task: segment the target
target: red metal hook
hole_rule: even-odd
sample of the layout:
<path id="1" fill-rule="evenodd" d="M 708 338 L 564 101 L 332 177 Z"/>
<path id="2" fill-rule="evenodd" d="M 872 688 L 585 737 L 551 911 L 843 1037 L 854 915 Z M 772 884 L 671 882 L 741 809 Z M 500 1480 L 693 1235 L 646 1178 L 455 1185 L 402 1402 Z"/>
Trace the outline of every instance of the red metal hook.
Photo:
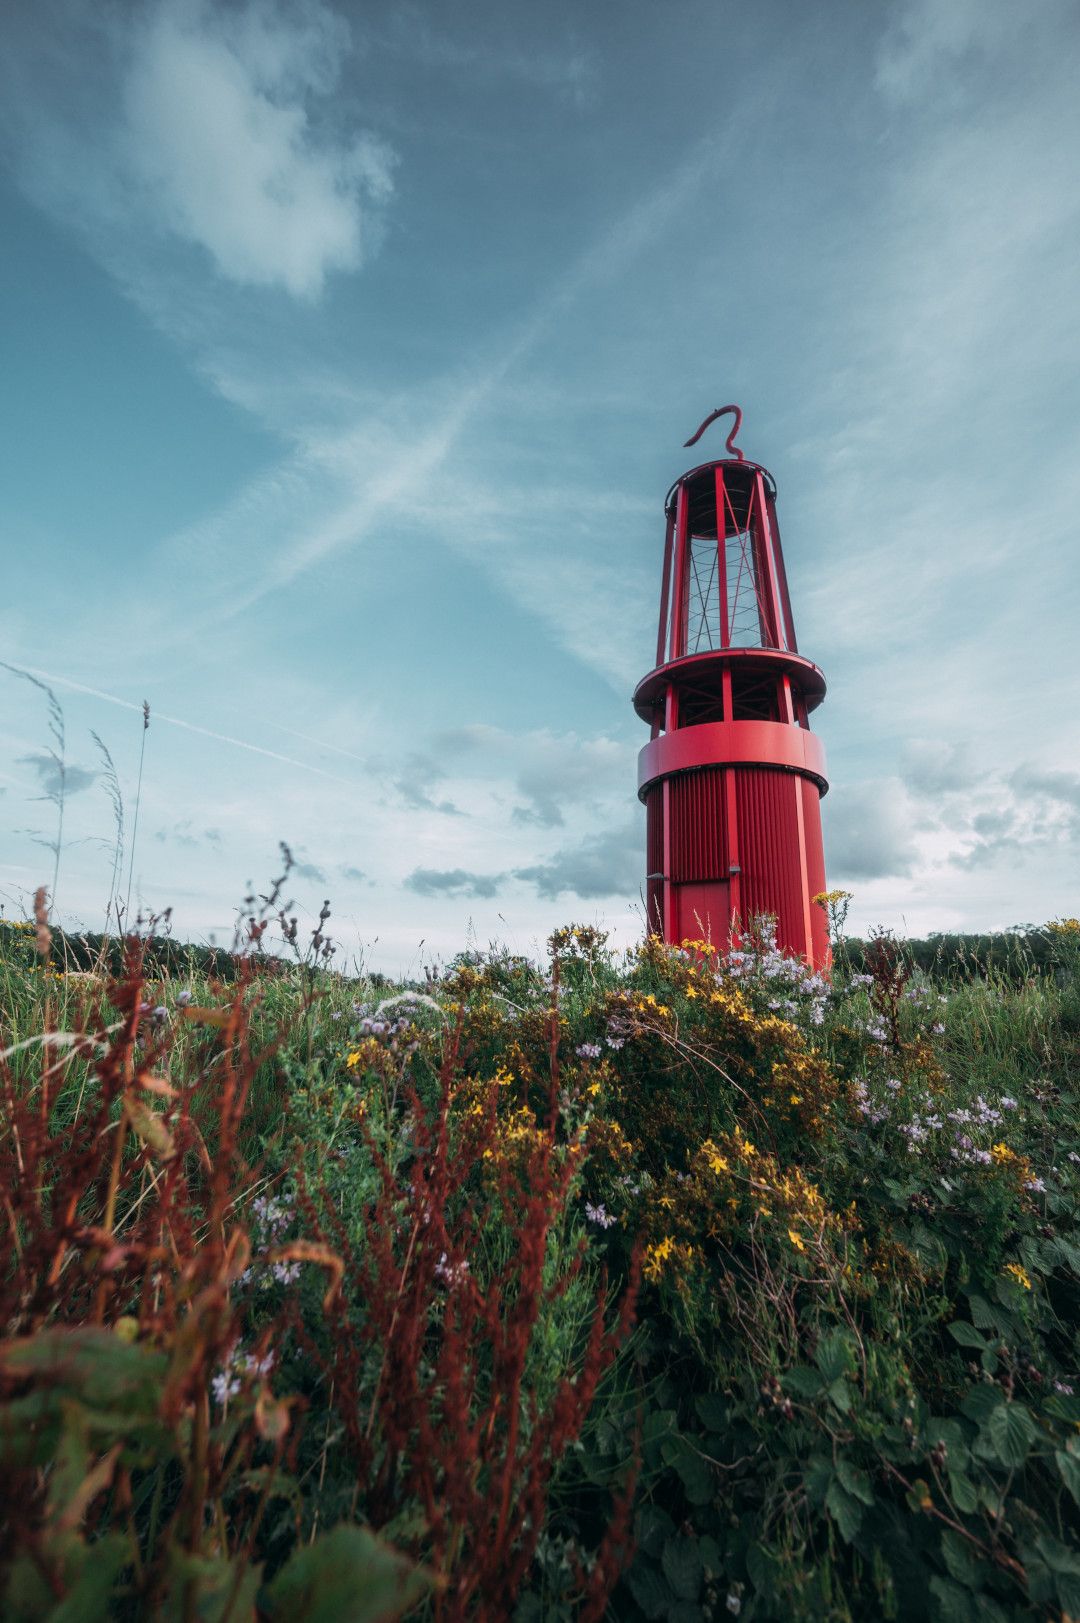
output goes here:
<path id="1" fill-rule="evenodd" d="M 740 407 L 732 403 L 718 408 L 708 415 L 697 430 L 685 444 L 686 449 L 693 446 L 701 437 L 707 428 L 718 418 L 730 412 L 734 414 L 735 420 L 725 442 L 726 450 L 740 462 L 745 460 L 743 451 L 734 444 L 735 439 L 741 428 L 743 414 Z"/>

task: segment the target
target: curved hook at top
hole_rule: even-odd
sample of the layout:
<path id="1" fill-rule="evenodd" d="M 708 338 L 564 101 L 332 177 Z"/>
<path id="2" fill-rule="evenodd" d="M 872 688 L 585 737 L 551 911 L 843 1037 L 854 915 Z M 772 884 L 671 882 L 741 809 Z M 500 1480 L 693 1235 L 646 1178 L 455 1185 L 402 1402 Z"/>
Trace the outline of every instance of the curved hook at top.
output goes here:
<path id="1" fill-rule="evenodd" d="M 734 414 L 735 421 L 725 442 L 727 451 L 741 462 L 745 460 L 743 451 L 734 444 L 735 439 L 741 428 L 743 414 L 740 407 L 732 403 L 718 408 L 708 415 L 697 430 L 685 444 L 686 449 L 693 446 L 701 437 L 707 428 L 718 418 L 730 412 Z"/>

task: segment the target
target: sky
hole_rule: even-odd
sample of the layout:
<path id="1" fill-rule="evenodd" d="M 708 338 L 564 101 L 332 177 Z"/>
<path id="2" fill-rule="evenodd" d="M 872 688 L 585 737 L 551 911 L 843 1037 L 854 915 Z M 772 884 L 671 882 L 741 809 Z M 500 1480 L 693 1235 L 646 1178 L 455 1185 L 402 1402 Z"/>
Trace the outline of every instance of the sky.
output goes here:
<path id="1" fill-rule="evenodd" d="M 54 872 L 60 727 L 67 784 L 54 907 L 69 927 L 100 928 L 112 892 L 194 940 L 230 942 L 237 908 L 280 873 L 280 840 L 295 856 L 288 889 L 305 930 L 327 896 L 343 960 L 402 974 L 492 940 L 533 955 L 558 924 L 594 922 L 629 944 L 643 929 L 644 819 L 636 798 L 636 753 L 647 737 L 629 698 L 654 656 L 665 492 L 691 461 L 721 453 L 723 435 L 680 449 L 705 413 L 730 399 L 744 407 L 743 449 L 773 471 L 800 649 L 825 670 L 830 693 L 812 722 L 826 746 L 832 788 L 822 804 L 829 882 L 854 892 L 849 925 L 912 933 L 1006 927 L 1080 912 L 1080 565 L 1080 181 L 1079 16 L 1071 0 L 759 1 L 408 3 L 9 0 L 0 70 L 0 696 L 0 905 L 18 917 Z"/>

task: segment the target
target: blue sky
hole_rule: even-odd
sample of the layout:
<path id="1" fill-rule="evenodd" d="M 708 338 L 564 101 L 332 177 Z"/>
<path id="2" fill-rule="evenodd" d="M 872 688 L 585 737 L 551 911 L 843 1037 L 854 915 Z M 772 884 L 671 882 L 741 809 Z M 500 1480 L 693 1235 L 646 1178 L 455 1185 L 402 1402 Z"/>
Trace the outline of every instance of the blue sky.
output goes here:
<path id="1" fill-rule="evenodd" d="M 640 930 L 643 829 L 633 787 L 643 730 L 628 700 L 654 649 L 664 493 L 688 460 L 680 445 L 709 408 L 734 398 L 747 413 L 741 444 L 774 472 L 801 649 L 824 668 L 831 692 L 818 716 L 834 785 L 823 806 L 830 880 L 856 892 L 852 921 L 909 930 L 998 927 L 1080 910 L 1080 688 L 1077 671 L 1080 366 L 1080 107 L 1074 73 L 1080 23 L 1067 0 L 904 0 L 894 5 L 514 3 L 73 4 L 46 0 L 11 8 L 0 82 L 0 305 L 5 363 L 0 402 L 0 659 L 49 683 L 64 709 L 70 778 L 57 905 L 69 924 L 100 924 L 112 866 L 112 815 L 94 732 L 115 758 L 130 836 L 144 699 L 151 707 L 132 896 L 149 910 L 172 904 L 180 933 L 226 940 L 248 881 L 265 886 L 284 838 L 298 856 L 293 891 L 304 915 L 330 896 L 338 938 L 391 971 L 496 937 L 525 952 L 568 918 L 601 921 L 625 941 Z M 0 669 L 0 901 L 15 914 L 53 867 L 47 701 L 35 685 Z"/>

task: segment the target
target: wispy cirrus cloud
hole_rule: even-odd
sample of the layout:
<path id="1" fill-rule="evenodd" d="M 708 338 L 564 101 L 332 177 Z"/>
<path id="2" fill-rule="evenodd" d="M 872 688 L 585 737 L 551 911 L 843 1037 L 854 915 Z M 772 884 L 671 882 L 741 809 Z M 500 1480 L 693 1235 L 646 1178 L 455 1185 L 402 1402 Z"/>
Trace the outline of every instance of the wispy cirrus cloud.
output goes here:
<path id="1" fill-rule="evenodd" d="M 321 0 L 304 0 L 289 9 L 264 0 L 229 8 L 201 0 L 158 0 L 130 17 L 107 8 L 90 15 L 69 0 L 48 0 L 20 21 L 8 46 L 4 97 L 20 180 L 34 201 L 83 231 L 122 283 L 135 290 L 163 238 L 202 255 L 217 276 L 238 286 L 280 289 L 300 299 L 316 298 L 331 273 L 355 270 L 380 237 L 380 210 L 392 192 L 393 153 L 377 136 L 337 125 L 320 115 L 332 98 L 351 45 L 348 22 Z"/>

